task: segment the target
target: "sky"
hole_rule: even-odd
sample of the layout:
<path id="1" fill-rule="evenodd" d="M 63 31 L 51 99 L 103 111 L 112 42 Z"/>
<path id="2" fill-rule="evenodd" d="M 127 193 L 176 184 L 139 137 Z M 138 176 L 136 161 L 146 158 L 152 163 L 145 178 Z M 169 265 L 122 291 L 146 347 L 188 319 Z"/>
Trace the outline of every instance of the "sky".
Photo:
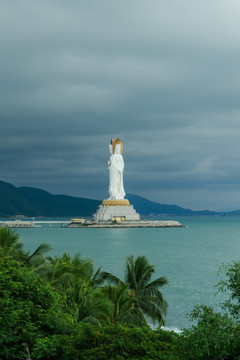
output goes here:
<path id="1" fill-rule="evenodd" d="M 6 1 L 0 0 L 0 179 L 16 186 L 30 186 L 40 188 L 55 194 L 63 194 L 100 200 L 108 198 L 109 175 L 107 165 L 111 138 L 119 138 L 123 141 L 124 175 L 124 185 L 126 193 L 136 194 L 160 203 L 177 205 L 195 210 L 240 210 L 240 0 L 120 0 L 16 0 Z"/>

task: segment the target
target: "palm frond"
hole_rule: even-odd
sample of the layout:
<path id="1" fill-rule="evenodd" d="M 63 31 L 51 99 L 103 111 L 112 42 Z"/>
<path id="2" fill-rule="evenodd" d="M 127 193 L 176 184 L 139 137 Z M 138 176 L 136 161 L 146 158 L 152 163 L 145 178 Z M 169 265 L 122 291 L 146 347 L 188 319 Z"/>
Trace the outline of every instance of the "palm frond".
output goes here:
<path id="1" fill-rule="evenodd" d="M 163 277 L 158 278 L 149 283 L 144 287 L 146 288 L 156 288 L 161 287 L 169 283 L 168 279 L 167 278 L 163 276 Z"/>
<path id="2" fill-rule="evenodd" d="M 12 247 L 17 245 L 17 243 L 22 244 L 20 243 L 19 242 L 19 235 L 16 231 L 16 229 L 13 229 L 5 227 L 0 227 L 0 245 L 3 249 L 7 251 L 8 250 Z"/>
<path id="3" fill-rule="evenodd" d="M 164 316 L 165 318 L 166 312 L 167 311 L 164 311 L 157 305 L 149 299 L 145 298 L 146 299 L 141 299 L 141 301 L 139 304 L 140 307 L 144 314 L 152 320 L 154 325 L 157 321 L 160 325 L 163 325 L 165 321 Z"/>
<path id="4" fill-rule="evenodd" d="M 110 273 L 106 272 L 100 272 L 99 277 L 103 280 L 101 281 L 106 281 L 110 283 L 111 284 L 117 285 L 118 284 L 124 284 L 123 281 L 116 276 Z"/>
<path id="5" fill-rule="evenodd" d="M 43 244 L 40 244 L 36 250 L 28 257 L 29 261 L 30 261 L 35 258 L 38 257 L 44 256 L 47 253 L 51 250 L 52 250 L 52 248 L 50 244 L 46 243 L 41 243 Z"/>

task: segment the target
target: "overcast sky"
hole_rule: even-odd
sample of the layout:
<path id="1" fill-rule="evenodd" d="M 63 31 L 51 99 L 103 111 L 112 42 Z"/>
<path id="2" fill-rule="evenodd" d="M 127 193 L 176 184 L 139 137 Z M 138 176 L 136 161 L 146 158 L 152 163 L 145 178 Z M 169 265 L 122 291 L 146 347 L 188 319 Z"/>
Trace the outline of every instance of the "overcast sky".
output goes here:
<path id="1" fill-rule="evenodd" d="M 240 0 L 232 0 L 120 0 L 16 0 L 0 1 L 0 179 L 16 186 L 28 186 L 39 187 L 55 194 L 64 194 L 101 200 L 108 197 L 108 148 L 111 138 L 119 137 L 124 145 L 123 157 L 125 162 L 124 179 L 125 191 L 162 203 L 173 204 L 192 209 L 229 210 L 240 208 Z"/>

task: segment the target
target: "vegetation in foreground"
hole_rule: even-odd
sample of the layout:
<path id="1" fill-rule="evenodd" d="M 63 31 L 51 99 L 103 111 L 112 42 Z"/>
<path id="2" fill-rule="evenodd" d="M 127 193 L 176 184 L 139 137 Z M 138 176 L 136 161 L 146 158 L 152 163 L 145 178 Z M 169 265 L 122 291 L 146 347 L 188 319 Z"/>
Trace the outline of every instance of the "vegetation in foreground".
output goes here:
<path id="1" fill-rule="evenodd" d="M 59 257 L 50 257 L 46 255 L 50 248 L 48 244 L 42 244 L 32 253 L 24 251 L 18 235 L 15 231 L 5 228 L 0 228 L 0 356 L 1 360 L 22 359 L 83 360 L 126 359 L 160 359 L 179 360 L 196 359 L 240 360 L 240 262 L 221 267 L 220 273 L 226 276 L 218 285 L 219 291 L 227 291 L 230 295 L 229 299 L 223 304 L 224 314 L 216 313 L 212 308 L 205 306 L 197 306 L 190 315 L 190 320 L 194 320 L 194 325 L 180 334 L 164 331 L 160 328 L 164 321 L 167 311 L 167 303 L 159 289 L 167 283 L 167 279 L 163 277 L 153 280 L 154 268 L 145 257 L 133 258 L 132 254 L 126 258 L 125 276 L 122 280 L 111 274 L 98 270 L 94 273 L 92 260 L 82 259 L 79 254 L 73 257 L 66 253 Z M 159 326 L 157 330 L 152 330 L 147 324 L 145 316 L 149 317 Z"/>

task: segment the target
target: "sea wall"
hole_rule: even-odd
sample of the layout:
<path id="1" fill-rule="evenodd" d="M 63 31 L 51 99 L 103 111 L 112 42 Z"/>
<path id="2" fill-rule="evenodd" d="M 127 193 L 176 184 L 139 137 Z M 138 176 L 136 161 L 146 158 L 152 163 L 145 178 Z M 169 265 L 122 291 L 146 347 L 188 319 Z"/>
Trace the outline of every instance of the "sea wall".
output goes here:
<path id="1" fill-rule="evenodd" d="M 67 226 L 67 227 L 74 228 L 158 228 L 179 227 L 184 227 L 180 222 L 176 221 L 169 220 L 167 221 L 144 221 L 130 222 L 124 221 L 126 222 L 112 223 L 103 223 L 83 224 L 72 223 L 68 225 Z"/>

